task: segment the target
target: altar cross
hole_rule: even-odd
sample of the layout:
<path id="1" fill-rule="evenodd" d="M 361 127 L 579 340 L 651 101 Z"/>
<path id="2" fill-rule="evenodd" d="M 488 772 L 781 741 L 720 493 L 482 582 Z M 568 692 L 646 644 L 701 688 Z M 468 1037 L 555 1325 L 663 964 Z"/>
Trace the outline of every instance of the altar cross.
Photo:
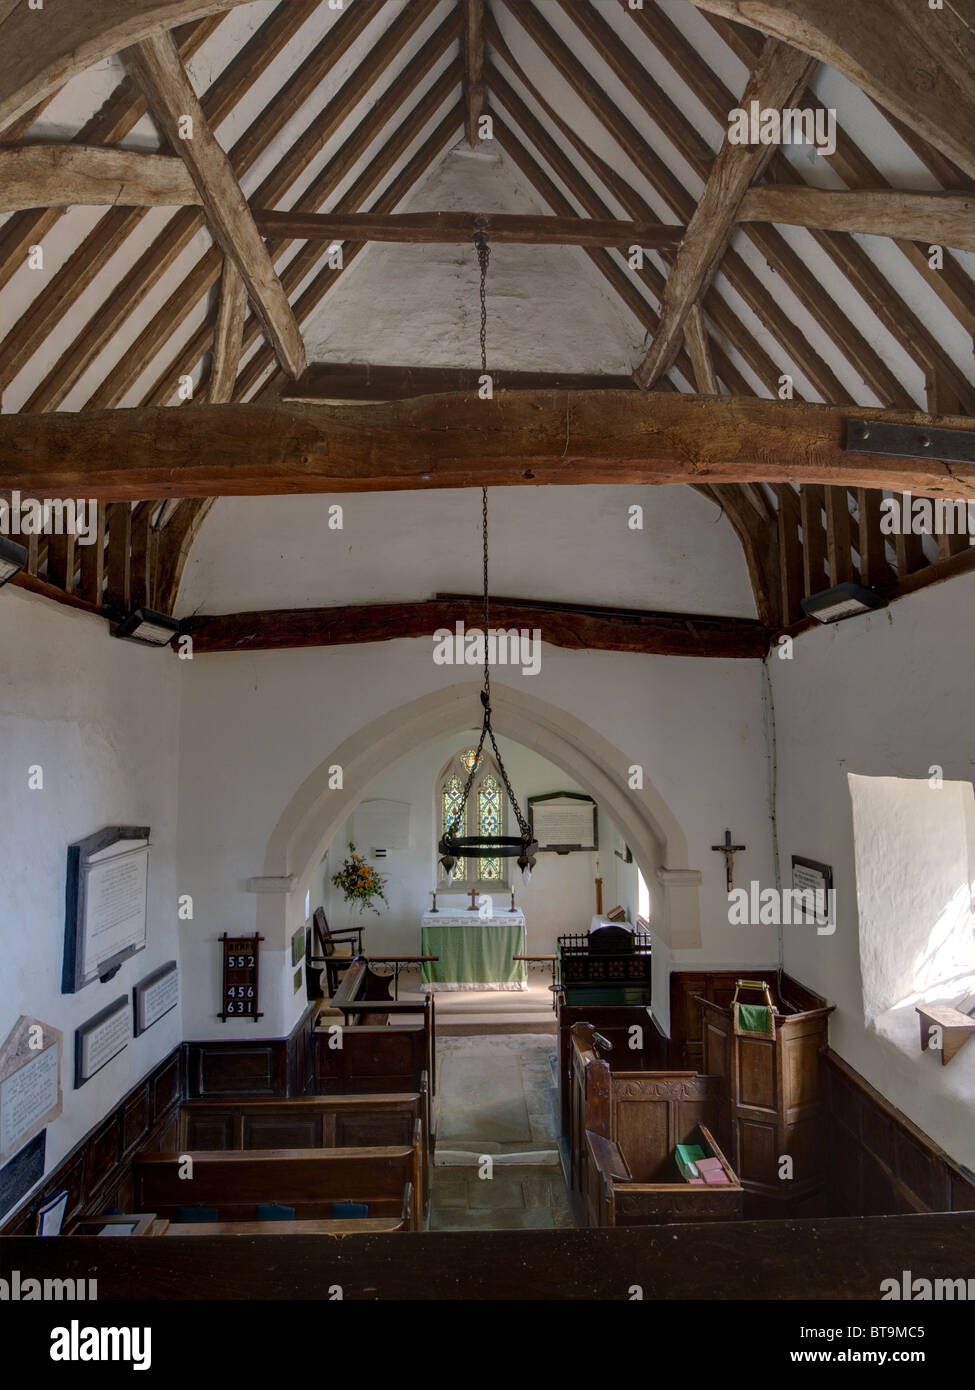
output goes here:
<path id="1" fill-rule="evenodd" d="M 727 891 L 731 893 L 733 886 L 733 861 L 735 853 L 746 849 L 746 845 L 733 845 L 730 829 L 726 829 L 724 843 L 712 846 L 712 851 L 724 853 L 726 869 Z"/>

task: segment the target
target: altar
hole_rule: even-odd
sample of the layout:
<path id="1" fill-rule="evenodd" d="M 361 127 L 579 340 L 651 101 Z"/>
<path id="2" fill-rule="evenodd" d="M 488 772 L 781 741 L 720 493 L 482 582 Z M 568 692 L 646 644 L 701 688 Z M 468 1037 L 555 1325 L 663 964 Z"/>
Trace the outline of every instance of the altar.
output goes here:
<path id="1" fill-rule="evenodd" d="M 514 961 L 513 956 L 526 954 L 526 931 L 524 914 L 521 909 L 494 911 L 490 916 L 482 917 L 478 911 L 453 910 L 424 913 L 421 922 L 421 954 L 439 956 L 438 962 L 423 964 L 421 986 L 424 991 L 491 990 L 508 991 L 527 990 L 527 969 L 524 960 Z"/>

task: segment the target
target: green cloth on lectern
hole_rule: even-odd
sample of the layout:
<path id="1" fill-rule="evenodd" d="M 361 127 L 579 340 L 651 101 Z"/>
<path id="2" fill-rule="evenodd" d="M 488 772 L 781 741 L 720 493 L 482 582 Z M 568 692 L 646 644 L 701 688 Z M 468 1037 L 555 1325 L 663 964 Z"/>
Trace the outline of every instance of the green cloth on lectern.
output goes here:
<path id="1" fill-rule="evenodd" d="M 422 984 L 459 984 L 471 986 L 498 983 L 523 984 L 528 981 L 525 961 L 513 961 L 512 956 L 525 953 L 525 929 L 521 922 L 513 924 L 444 926 L 422 926 L 421 931 L 421 954 L 439 956 L 437 963 L 424 963 L 422 967 Z"/>
<path id="2" fill-rule="evenodd" d="M 774 1021 L 771 1011 L 767 1005 L 739 1003 L 735 1005 L 737 1012 L 737 1026 L 735 1030 L 738 1034 L 743 1033 L 757 1034 L 765 1037 L 774 1038 L 775 1034 Z"/>

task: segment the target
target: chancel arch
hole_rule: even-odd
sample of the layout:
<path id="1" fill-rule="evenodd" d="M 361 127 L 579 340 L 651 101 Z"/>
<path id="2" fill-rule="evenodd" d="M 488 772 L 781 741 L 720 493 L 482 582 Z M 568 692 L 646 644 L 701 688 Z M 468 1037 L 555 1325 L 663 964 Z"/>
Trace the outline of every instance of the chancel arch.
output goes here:
<path id="1" fill-rule="evenodd" d="M 550 759 L 600 803 L 624 835 L 644 879 L 660 888 L 655 894 L 654 934 L 670 949 L 693 949 L 701 944 L 699 871 L 689 864 L 687 841 L 683 828 L 643 768 L 639 779 L 631 776 L 631 759 L 582 721 L 546 701 L 495 682 L 493 689 L 494 724 L 501 740 L 507 736 Z M 280 816 L 269 837 L 263 869 L 264 878 L 301 882 L 370 789 L 408 755 L 449 732 L 468 729 L 480 687 L 462 682 L 389 711 L 340 745 L 309 774 Z M 284 943 L 289 923 L 289 894 L 281 893 L 258 896 L 258 927 L 272 941 Z"/>

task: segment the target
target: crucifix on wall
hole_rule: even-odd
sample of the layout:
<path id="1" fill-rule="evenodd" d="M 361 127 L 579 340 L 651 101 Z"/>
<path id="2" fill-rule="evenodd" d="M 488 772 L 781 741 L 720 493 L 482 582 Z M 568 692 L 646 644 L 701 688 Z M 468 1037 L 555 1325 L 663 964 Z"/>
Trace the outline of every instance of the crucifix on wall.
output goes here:
<path id="1" fill-rule="evenodd" d="M 726 829 L 724 843 L 712 846 L 712 851 L 724 853 L 726 869 L 727 891 L 731 893 L 733 886 L 733 862 L 735 853 L 745 850 L 746 846 L 732 844 L 732 837 L 730 829 Z"/>

